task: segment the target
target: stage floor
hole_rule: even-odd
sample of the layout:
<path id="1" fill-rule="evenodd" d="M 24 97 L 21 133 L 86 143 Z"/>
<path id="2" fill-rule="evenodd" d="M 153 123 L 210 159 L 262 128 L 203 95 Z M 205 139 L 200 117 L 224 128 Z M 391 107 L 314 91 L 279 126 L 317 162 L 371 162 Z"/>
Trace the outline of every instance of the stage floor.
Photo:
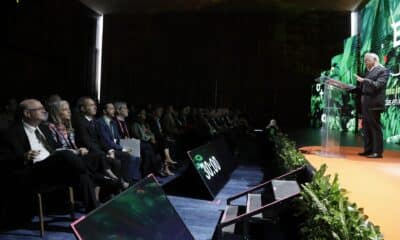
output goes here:
<path id="1" fill-rule="evenodd" d="M 371 159 L 357 155 L 357 153 L 362 151 L 362 147 L 355 147 L 347 146 L 341 148 L 342 152 L 341 157 L 337 158 L 332 158 L 322 157 L 316 154 L 320 147 L 310 146 L 306 146 L 299 149 L 309 152 L 305 156 L 312 166 L 317 169 L 324 163 L 328 166 L 327 172 L 331 174 L 338 173 L 341 187 L 349 191 L 349 200 L 357 203 L 358 207 L 364 208 L 364 212 L 375 225 L 379 225 L 384 235 L 384 240 L 400 240 L 400 235 L 399 219 L 400 213 L 400 151 L 392 150 L 385 150 L 384 155 L 382 159 Z"/>
<path id="2" fill-rule="evenodd" d="M 321 143 L 321 133 L 320 129 L 308 128 L 302 129 L 290 129 L 287 131 L 289 138 L 295 141 L 298 147 L 309 146 L 319 146 Z M 362 137 L 360 133 L 347 132 L 343 132 L 340 136 L 341 141 L 340 146 L 363 146 L 363 141 Z M 400 150 L 400 145 L 398 144 L 384 142 L 384 150 Z"/>

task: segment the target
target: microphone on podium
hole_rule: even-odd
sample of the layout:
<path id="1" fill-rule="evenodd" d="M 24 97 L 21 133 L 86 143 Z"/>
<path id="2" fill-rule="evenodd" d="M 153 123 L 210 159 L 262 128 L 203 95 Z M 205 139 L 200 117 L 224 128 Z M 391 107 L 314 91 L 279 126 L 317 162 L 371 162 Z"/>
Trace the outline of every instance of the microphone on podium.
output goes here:
<path id="1" fill-rule="evenodd" d="M 322 82 L 320 83 L 326 82 L 324 81 L 331 79 L 327 76 L 321 76 L 314 79 L 315 82 Z"/>

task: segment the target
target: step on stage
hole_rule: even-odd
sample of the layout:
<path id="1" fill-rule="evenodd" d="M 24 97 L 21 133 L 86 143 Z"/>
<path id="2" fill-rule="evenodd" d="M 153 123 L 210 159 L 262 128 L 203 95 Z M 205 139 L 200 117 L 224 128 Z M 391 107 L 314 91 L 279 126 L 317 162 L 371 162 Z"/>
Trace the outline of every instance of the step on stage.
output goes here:
<path id="1" fill-rule="evenodd" d="M 350 201 L 357 203 L 358 207 L 364 208 L 364 212 L 374 224 L 380 226 L 386 240 L 396 240 L 400 239 L 400 230 L 398 220 L 400 213 L 400 151 L 385 150 L 382 158 L 372 159 L 360 156 L 356 153 L 362 152 L 362 148 L 358 147 L 341 147 L 341 157 L 337 158 L 329 158 L 316 155 L 320 150 L 320 146 L 305 146 L 300 149 L 313 167 L 317 169 L 324 163 L 328 165 L 327 173 L 332 174 L 338 173 L 341 187 L 349 191 L 349 197 Z"/>

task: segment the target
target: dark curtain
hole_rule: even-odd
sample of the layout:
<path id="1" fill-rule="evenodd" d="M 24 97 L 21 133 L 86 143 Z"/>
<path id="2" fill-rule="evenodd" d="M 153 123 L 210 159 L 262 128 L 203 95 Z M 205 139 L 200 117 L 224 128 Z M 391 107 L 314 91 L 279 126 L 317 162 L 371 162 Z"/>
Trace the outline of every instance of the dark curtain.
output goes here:
<path id="1" fill-rule="evenodd" d="M 349 13 L 305 12 L 227 12 L 219 11 L 180 12 L 149 15 L 106 15 L 104 21 L 102 98 L 110 100 L 115 99 L 123 99 L 137 105 L 149 103 L 171 103 L 177 105 L 212 106 L 237 107 L 252 113 L 259 122 L 264 123 L 271 117 L 276 117 L 283 123 L 302 125 L 306 123 L 309 110 L 310 95 L 309 91 L 312 80 L 322 71 L 330 66 L 330 58 L 341 51 L 343 41 L 349 34 Z"/>
<path id="2" fill-rule="evenodd" d="M 57 93 L 67 100 L 72 100 L 81 95 L 96 95 L 95 88 L 95 75 L 94 71 L 95 55 L 96 14 L 81 4 L 78 0 L 64 1 L 42 0 L 23 0 L 18 4 L 13 1 L 9 1 L 5 22 L 7 31 L 5 38 L 1 45 L 2 51 L 0 58 L 0 64 L 4 67 L 2 73 L 2 81 L 3 85 L 1 97 L 2 103 L 6 98 L 15 97 L 19 100 L 28 97 L 32 97 L 42 99 L 51 94 Z"/>

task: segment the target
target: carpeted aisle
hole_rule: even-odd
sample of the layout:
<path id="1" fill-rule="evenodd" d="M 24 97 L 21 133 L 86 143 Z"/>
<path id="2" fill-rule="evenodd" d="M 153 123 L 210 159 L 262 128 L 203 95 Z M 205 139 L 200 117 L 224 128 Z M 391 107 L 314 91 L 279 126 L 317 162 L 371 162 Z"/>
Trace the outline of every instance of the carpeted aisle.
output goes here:
<path id="1" fill-rule="evenodd" d="M 304 147 L 299 150 L 306 152 L 305 156 L 312 166 L 318 169 L 322 164 L 326 163 L 330 174 L 338 173 L 341 186 L 349 191 L 349 196 L 350 200 L 356 202 L 359 207 L 364 208 L 364 212 L 375 225 L 379 225 L 384 235 L 385 240 L 400 240 L 400 227 L 399 223 L 400 211 L 400 151 L 385 151 L 383 159 L 371 159 L 356 155 L 363 149 L 355 147 L 342 147 L 342 157 L 338 158 L 330 158 L 322 157 L 316 154 L 320 147 L 310 146 L 312 147 Z"/>

